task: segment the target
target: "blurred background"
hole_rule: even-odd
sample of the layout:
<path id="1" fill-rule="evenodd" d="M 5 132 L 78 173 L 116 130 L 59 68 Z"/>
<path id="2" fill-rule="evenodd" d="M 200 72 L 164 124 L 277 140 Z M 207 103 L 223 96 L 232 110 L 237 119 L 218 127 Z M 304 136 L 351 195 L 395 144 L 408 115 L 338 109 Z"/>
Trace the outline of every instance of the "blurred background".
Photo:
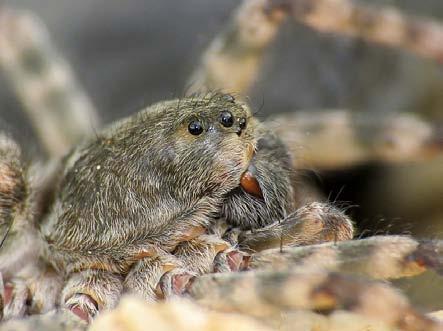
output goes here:
<path id="1" fill-rule="evenodd" d="M 104 123 L 126 116 L 154 102 L 184 95 L 187 79 L 194 69 L 204 49 L 224 24 L 237 5 L 238 1 L 169 0 L 163 1 L 133 0 L 5 0 L 2 4 L 16 8 L 27 9 L 38 15 L 47 26 L 55 44 L 70 63 L 78 79 L 90 96 Z M 381 113 L 414 112 L 430 122 L 443 124 L 443 65 L 397 49 L 384 48 L 355 39 L 327 34 L 322 34 L 289 20 L 282 28 L 276 40 L 266 53 L 261 73 L 249 95 L 252 106 L 260 111 L 258 116 L 265 119 L 277 113 L 316 110 L 344 109 L 376 115 Z M 420 237 L 443 238 L 443 157 L 428 161 L 394 165 L 374 162 L 345 169 L 308 169 L 307 175 L 332 200 L 344 201 L 353 207 L 349 211 L 362 235 L 378 233 L 409 233 Z M 0 70 L 0 125 L 13 133 L 30 155 L 38 156 L 39 150 L 32 129 L 12 88 Z M 398 7 L 408 13 L 443 20 L 443 0 L 413 0 L 383 1 L 367 1 Z M 419 304 L 430 309 L 433 304 L 420 288 L 408 283 L 405 288 L 413 294 Z M 429 293 L 441 287 L 434 275 L 428 275 Z"/>

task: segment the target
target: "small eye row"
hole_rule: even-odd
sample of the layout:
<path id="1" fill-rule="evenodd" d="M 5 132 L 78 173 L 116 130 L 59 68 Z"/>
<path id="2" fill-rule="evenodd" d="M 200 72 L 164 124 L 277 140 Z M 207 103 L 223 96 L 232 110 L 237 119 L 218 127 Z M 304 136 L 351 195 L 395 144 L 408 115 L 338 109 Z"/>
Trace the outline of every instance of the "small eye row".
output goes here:
<path id="1" fill-rule="evenodd" d="M 220 113 L 219 120 L 220 124 L 227 128 L 231 127 L 234 125 L 235 119 L 231 112 L 226 110 L 227 111 L 223 111 Z M 202 123 L 198 120 L 193 120 L 189 123 L 188 127 L 188 131 L 193 135 L 200 135 L 203 131 L 203 127 Z M 246 128 L 246 118 L 243 117 L 238 120 L 239 129 L 242 130 Z"/>

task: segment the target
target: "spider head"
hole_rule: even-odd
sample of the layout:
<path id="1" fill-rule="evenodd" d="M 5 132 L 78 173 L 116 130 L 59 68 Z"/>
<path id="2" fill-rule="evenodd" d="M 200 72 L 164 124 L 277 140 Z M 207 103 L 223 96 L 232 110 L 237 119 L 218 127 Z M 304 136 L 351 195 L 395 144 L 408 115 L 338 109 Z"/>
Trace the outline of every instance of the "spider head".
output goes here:
<path id="1" fill-rule="evenodd" d="M 215 94 L 206 97 L 195 99 L 191 98 L 177 101 L 177 107 L 174 111 L 173 120 L 171 117 L 171 132 L 175 132 L 167 140 L 169 146 L 173 146 L 176 171 L 181 174 L 179 179 L 189 183 L 179 183 L 184 187 L 192 183 L 192 185 L 205 185 L 205 190 L 218 189 L 222 188 L 226 192 L 239 185 L 241 176 L 246 170 L 254 154 L 256 143 L 254 133 L 255 121 L 248 107 L 244 104 L 236 101 L 230 95 Z"/>

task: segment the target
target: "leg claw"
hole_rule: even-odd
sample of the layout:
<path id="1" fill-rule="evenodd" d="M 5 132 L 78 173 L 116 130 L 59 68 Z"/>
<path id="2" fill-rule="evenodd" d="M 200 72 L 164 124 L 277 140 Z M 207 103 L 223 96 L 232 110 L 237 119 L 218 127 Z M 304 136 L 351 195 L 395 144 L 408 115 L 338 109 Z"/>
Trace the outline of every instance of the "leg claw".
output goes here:
<path id="1" fill-rule="evenodd" d="M 96 301 L 90 296 L 86 294 L 80 293 L 75 294 L 66 301 L 66 306 L 72 313 L 76 315 L 81 319 L 89 323 L 91 322 L 93 318 L 98 312 L 98 305 Z"/>

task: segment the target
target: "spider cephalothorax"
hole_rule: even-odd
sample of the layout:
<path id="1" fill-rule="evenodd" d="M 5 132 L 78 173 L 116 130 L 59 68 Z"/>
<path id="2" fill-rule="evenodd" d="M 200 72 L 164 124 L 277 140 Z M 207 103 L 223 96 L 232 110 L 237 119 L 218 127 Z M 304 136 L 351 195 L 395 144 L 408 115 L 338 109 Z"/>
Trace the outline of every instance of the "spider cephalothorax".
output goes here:
<path id="1" fill-rule="evenodd" d="M 69 252 L 66 256 L 72 269 L 85 268 L 83 259 L 88 259 L 92 265 L 100 262 L 101 257 L 113 262 L 108 269 L 127 271 L 129 260 L 158 243 L 169 251 L 175 247 L 178 239 L 200 232 L 199 228 L 208 226 L 211 219 L 217 214 L 225 195 L 239 184 L 240 177 L 246 170 L 253 155 L 255 143 L 253 121 L 247 108 L 234 102 L 226 102 L 220 94 L 206 99 L 184 99 L 157 104 L 126 120 L 122 121 L 99 134 L 97 138 L 74 150 L 65 161 L 64 177 L 60 180 L 56 203 L 43 229 L 51 250 L 58 253 Z M 228 126 L 222 122 L 222 114 L 231 113 L 233 123 Z M 242 130 L 239 126 L 240 119 L 247 120 L 249 125 Z M 81 254 L 79 267 L 74 260 L 76 254 Z"/>

